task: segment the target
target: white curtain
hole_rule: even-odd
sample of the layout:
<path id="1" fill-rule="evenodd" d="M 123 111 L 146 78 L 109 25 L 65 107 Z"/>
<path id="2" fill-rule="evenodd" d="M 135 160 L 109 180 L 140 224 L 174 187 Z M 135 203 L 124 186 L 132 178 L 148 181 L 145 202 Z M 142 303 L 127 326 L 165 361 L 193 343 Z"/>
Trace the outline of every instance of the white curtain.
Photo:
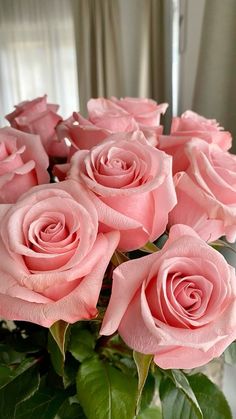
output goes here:
<path id="1" fill-rule="evenodd" d="M 71 2 L 67 0 L 0 0 L 0 125 L 5 124 L 3 116 L 13 109 L 13 105 L 25 100 L 48 94 L 48 101 L 60 104 L 60 113 L 66 117 L 79 107 L 78 102 L 78 91 L 73 20 Z"/>

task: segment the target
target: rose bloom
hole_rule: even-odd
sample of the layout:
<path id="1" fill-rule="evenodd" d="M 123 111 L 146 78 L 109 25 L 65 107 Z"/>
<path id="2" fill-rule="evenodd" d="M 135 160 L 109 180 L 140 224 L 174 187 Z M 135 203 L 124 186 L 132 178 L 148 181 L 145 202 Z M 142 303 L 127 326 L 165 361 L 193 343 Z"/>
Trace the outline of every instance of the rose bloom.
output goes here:
<path id="1" fill-rule="evenodd" d="M 24 133 L 10 127 L 0 128 L 0 203 L 12 203 L 16 201 L 18 197 L 33 186 L 40 184 L 49 182 L 49 175 L 47 171 L 49 164 L 48 157 L 44 149 L 38 136 Z"/>
<path id="2" fill-rule="evenodd" d="M 204 242 L 191 228 L 183 225 L 176 225 L 171 228 L 169 238 L 162 250 L 150 255 L 124 263 L 114 270 L 112 292 L 109 304 L 105 315 L 100 333 L 104 335 L 110 335 L 117 330 L 127 345 L 135 350 L 145 354 L 153 354 L 155 363 L 164 369 L 175 368 L 187 369 L 198 367 L 207 363 L 214 358 L 220 356 L 227 347 L 236 337 L 236 280 L 234 268 L 227 264 L 223 256 Z"/>
<path id="3" fill-rule="evenodd" d="M 191 111 L 187 111 L 180 117 L 176 117 L 172 119 L 171 131 L 170 135 L 160 135 L 158 138 L 158 142 L 157 147 L 160 149 L 173 156 L 173 172 L 174 174 L 180 171 L 185 171 L 188 166 L 188 160 L 185 155 L 185 145 L 194 137 L 200 138 L 210 144 L 211 143 L 217 144 L 222 150 L 226 151 L 232 146 L 232 137 L 230 133 L 222 130 L 223 129 L 215 119 L 208 119 Z"/>
<path id="4" fill-rule="evenodd" d="M 103 141 L 107 137 L 112 133 L 109 130 L 98 127 L 91 122 L 87 119 L 86 119 L 79 113 L 74 112 L 72 116 L 66 120 L 62 121 L 57 128 L 57 133 L 60 140 L 62 140 L 66 138 L 70 141 L 71 145 L 70 149 L 69 158 L 79 149 L 89 149 Z"/>
<path id="5" fill-rule="evenodd" d="M 114 103 L 122 108 L 131 115 L 134 116 L 133 117 L 139 125 L 139 127 L 155 127 L 160 125 L 160 120 L 161 114 L 165 114 L 167 109 L 168 105 L 167 103 L 157 104 L 157 102 L 151 99 L 143 98 L 135 98 L 129 97 L 118 99 L 116 97 L 112 97 L 111 99 L 113 103 Z"/>
<path id="6" fill-rule="evenodd" d="M 68 152 L 64 140 L 58 142 L 55 129 L 57 125 L 62 119 L 57 113 L 59 106 L 54 104 L 48 104 L 46 95 L 42 96 L 30 101 L 25 101 L 15 106 L 16 110 L 6 116 L 7 121 L 8 120 L 12 127 L 16 128 L 21 131 L 39 135 L 44 146 L 49 155 L 63 157 L 67 156 Z"/>
<path id="7" fill-rule="evenodd" d="M 106 268 L 119 240 L 119 233 L 115 232 L 104 234 L 98 234 L 98 222 L 96 210 L 85 191 L 75 181 L 67 181 L 56 184 L 43 185 L 33 188 L 22 197 L 13 205 L 0 205 L 0 277 L 0 317 L 9 320 L 21 320 L 28 321 L 48 327 L 60 319 L 70 323 L 95 317 L 97 313 L 96 306 Z"/>
<path id="8" fill-rule="evenodd" d="M 132 134 L 115 134 L 101 144 L 88 151 L 83 150 L 76 152 L 72 158 L 68 177 L 76 180 L 81 183 L 91 192 L 91 196 L 98 213 L 100 224 L 100 231 L 104 232 L 108 231 L 119 230 L 121 235 L 119 248 L 125 250 L 137 249 L 148 241 L 157 239 L 165 230 L 168 220 L 168 214 L 177 202 L 173 183 L 171 165 L 171 158 L 163 152 L 156 149 L 148 144 L 140 130 Z"/>
<path id="9" fill-rule="evenodd" d="M 160 124 L 160 115 L 165 113 L 168 105 L 164 103 L 159 105 L 154 101 L 149 99 L 127 98 L 119 100 L 113 97 L 111 100 L 103 98 L 94 99 L 90 99 L 87 104 L 88 112 L 88 119 L 86 119 L 79 114 L 74 112 L 73 116 L 62 122 L 58 127 L 58 134 L 60 139 L 68 138 L 72 143 L 71 154 L 80 149 L 89 149 L 98 144 L 113 133 L 124 132 L 131 132 L 139 129 L 143 131 L 147 139 L 152 145 L 156 145 L 156 137 L 163 132 L 163 128 Z"/>
<path id="10" fill-rule="evenodd" d="M 186 156 L 189 166 L 186 172 L 180 172 L 175 175 L 175 180 L 177 196 L 177 204 L 170 215 L 169 224 L 183 223 L 191 226 L 205 241 L 212 241 L 224 235 L 226 235 L 228 241 L 233 243 L 236 239 L 236 156 L 226 151 L 222 151 L 220 147 L 215 144 L 209 144 L 198 139 L 193 139 L 186 147 Z"/>

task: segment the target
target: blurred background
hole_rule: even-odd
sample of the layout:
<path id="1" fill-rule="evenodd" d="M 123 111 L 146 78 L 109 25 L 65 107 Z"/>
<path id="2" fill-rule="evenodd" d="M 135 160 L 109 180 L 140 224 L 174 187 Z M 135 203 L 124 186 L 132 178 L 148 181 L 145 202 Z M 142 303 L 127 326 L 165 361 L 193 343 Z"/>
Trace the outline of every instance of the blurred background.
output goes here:
<path id="1" fill-rule="evenodd" d="M 159 102 L 168 102 L 170 106 L 165 120 L 167 127 L 172 115 L 179 115 L 187 109 L 191 109 L 210 118 L 216 118 L 236 139 L 236 0 L 230 0 L 39 0 L 0 0 L 0 125 L 5 125 L 4 115 L 12 111 L 14 105 L 24 100 L 47 94 L 49 101 L 60 105 L 60 113 L 65 118 L 79 110 L 86 116 L 86 103 L 89 98 L 101 96 L 117 96 L 150 97 Z M 234 367 L 226 367 L 223 380 L 224 389 L 234 411 L 236 413 L 235 387 L 236 373 Z M 236 152 L 236 140 L 234 140 L 232 152 Z M 235 258 L 231 255 L 231 263 L 236 265 Z"/>
<path id="2" fill-rule="evenodd" d="M 219 120 L 222 126 L 236 135 L 236 50 L 235 46 L 236 34 L 236 0 L 228 0 L 134 0 L 0 0 L 0 106 L 1 124 L 5 123 L 2 116 L 11 111 L 14 104 L 26 99 L 32 99 L 47 93 L 50 101 L 60 104 L 62 116 L 67 117 L 76 109 L 86 114 L 86 102 L 90 97 L 105 96 L 119 96 L 150 97 L 160 102 L 168 102 L 170 106 L 167 117 L 181 113 L 187 109 L 192 109 L 208 117 L 213 117 Z"/>

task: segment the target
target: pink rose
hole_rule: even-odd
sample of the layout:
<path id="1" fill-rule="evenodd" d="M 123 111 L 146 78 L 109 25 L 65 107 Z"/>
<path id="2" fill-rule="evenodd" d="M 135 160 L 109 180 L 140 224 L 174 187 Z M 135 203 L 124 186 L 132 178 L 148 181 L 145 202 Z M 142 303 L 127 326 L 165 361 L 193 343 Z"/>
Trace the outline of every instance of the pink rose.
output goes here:
<path id="1" fill-rule="evenodd" d="M 205 364 L 214 358 L 220 356 L 225 349 L 236 338 L 236 279 L 234 269 L 228 265 L 223 256 L 204 242 L 199 237 L 191 228 L 181 225 L 176 225 L 171 229 L 169 238 L 162 250 L 156 253 L 124 263 L 114 270 L 111 298 L 105 315 L 100 333 L 104 335 L 110 335 L 117 330 L 128 346 L 142 353 L 154 355 L 154 362 L 162 368 L 194 368 Z"/>
<path id="2" fill-rule="evenodd" d="M 223 129 L 216 120 L 211 119 L 207 119 L 191 111 L 187 111 L 180 117 L 176 117 L 172 119 L 171 131 L 171 135 L 160 135 L 158 138 L 158 148 L 173 156 L 173 172 L 174 174 L 180 171 L 186 170 L 188 165 L 188 161 L 185 155 L 185 145 L 194 137 L 200 138 L 210 144 L 211 143 L 217 144 L 222 150 L 228 150 L 232 144 L 232 137 L 230 133 L 222 130 Z"/>
<path id="3" fill-rule="evenodd" d="M 117 105 L 118 105 L 131 115 L 136 121 L 139 125 L 139 127 L 155 127 L 160 126 L 160 120 L 161 114 L 165 114 L 167 109 L 168 105 L 167 103 L 157 104 L 155 100 L 150 99 L 126 97 L 127 98 L 118 99 L 112 96 L 112 101 Z"/>
<path id="4" fill-rule="evenodd" d="M 98 221 L 96 211 L 86 192 L 74 181 L 67 181 L 59 183 L 40 186 L 33 188 L 13 205 L 0 205 L 0 253 L 1 257 L 0 270 L 1 279 L 0 284 L 0 317 L 9 320 L 20 320 L 29 321 L 49 328 L 54 322 L 60 319 L 70 323 L 80 320 L 95 317 L 97 313 L 96 306 L 106 268 L 119 240 L 119 233 L 98 234 Z"/>
<path id="5" fill-rule="evenodd" d="M 57 130 L 58 135 L 59 139 L 64 140 L 62 139 L 67 138 L 71 141 L 70 157 L 79 149 L 89 149 L 103 141 L 107 137 L 111 134 L 110 130 L 100 128 L 91 122 L 87 119 L 83 118 L 79 113 L 74 112 L 72 116 L 58 125 Z"/>
<path id="6" fill-rule="evenodd" d="M 189 162 L 189 166 L 186 172 L 180 172 L 175 175 L 175 179 L 178 205 L 173 209 L 170 215 L 169 224 L 183 223 L 191 226 L 205 241 L 213 241 L 225 234 L 228 241 L 233 242 L 236 240 L 236 156 L 224 151 L 215 144 L 209 144 L 203 141 L 194 138 L 186 147 L 186 156 Z"/>
<path id="7" fill-rule="evenodd" d="M 73 116 L 59 124 L 57 130 L 60 139 L 69 138 L 72 144 L 71 155 L 78 149 L 90 149 L 101 142 L 113 133 L 128 132 L 132 132 L 139 129 L 143 131 L 150 144 L 156 146 L 158 135 L 162 134 L 163 128 L 160 124 L 160 115 L 165 113 L 168 104 L 162 104 L 158 105 L 155 101 L 149 99 L 127 98 L 119 100 L 114 97 L 110 100 L 104 98 L 90 99 L 87 104 L 88 110 L 88 119 L 83 118 L 79 113 L 73 113 Z"/>
<path id="8" fill-rule="evenodd" d="M 21 131 L 39 135 L 44 146 L 48 153 L 49 154 L 54 156 L 56 151 L 57 154 L 65 156 L 67 155 L 67 147 L 65 146 L 64 139 L 61 143 L 57 141 L 55 128 L 62 118 L 56 113 L 58 109 L 58 105 L 47 103 L 47 95 L 37 98 L 31 101 L 25 101 L 15 106 L 16 110 L 6 116 L 6 119 L 10 122 L 11 126 Z"/>
<path id="9" fill-rule="evenodd" d="M 49 175 L 47 171 L 49 164 L 48 157 L 44 149 L 38 136 L 24 133 L 10 127 L 0 128 L 0 203 L 11 203 L 16 201 L 20 195 L 21 195 L 33 186 L 40 184 L 49 182 Z"/>
<path id="10" fill-rule="evenodd" d="M 157 239 L 165 230 L 168 220 L 168 214 L 176 203 L 176 199 L 171 170 L 171 158 L 164 153 L 150 146 L 146 141 L 141 131 L 137 131 L 132 134 L 114 134 L 101 144 L 88 151 L 82 150 L 75 153 L 71 160 L 71 167 L 67 176 L 83 184 L 91 192 L 91 196 L 98 212 L 101 232 L 119 230 L 121 235 L 119 247 L 125 250 L 137 249 L 148 241 Z"/>
<path id="11" fill-rule="evenodd" d="M 111 100 L 103 98 L 96 99 L 90 99 L 87 104 L 89 119 L 91 122 L 101 128 L 107 129 L 111 132 L 115 133 L 118 132 L 130 132 L 138 129 L 138 124 L 133 116 L 128 112 L 115 103 Z"/>

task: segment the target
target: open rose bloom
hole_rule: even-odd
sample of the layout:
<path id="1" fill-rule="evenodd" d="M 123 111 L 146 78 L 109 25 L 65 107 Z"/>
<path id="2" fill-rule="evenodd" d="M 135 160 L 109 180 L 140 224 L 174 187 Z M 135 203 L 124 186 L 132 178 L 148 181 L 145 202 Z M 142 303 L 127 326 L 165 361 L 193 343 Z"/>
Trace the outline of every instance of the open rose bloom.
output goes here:
<path id="1" fill-rule="evenodd" d="M 216 144 L 224 151 L 230 149 L 232 142 L 232 137 L 230 133 L 223 130 L 223 129 L 216 120 L 207 119 L 191 111 L 186 111 L 182 116 L 173 118 L 171 127 L 171 131 L 169 135 L 160 135 L 158 138 L 158 148 L 173 156 L 173 173 L 188 169 L 188 161 L 185 155 L 185 146 L 190 142 L 192 138 L 198 138 L 203 140 L 209 144 Z"/>
<path id="2" fill-rule="evenodd" d="M 222 151 L 216 144 L 209 144 L 198 139 L 192 139 L 185 148 L 185 153 L 188 164 L 188 170 L 177 173 L 174 178 L 176 186 L 177 198 L 177 204 L 170 215 L 169 222 L 171 225 L 184 222 L 192 227 L 207 241 L 213 241 L 218 238 L 225 235 L 229 242 L 235 242 L 236 238 L 236 156 L 226 151 Z"/>
<path id="3" fill-rule="evenodd" d="M 1 223 L 0 240 L 1 266 L 0 303 L 0 316 L 7 319 L 31 321 L 48 327 L 60 319 L 72 323 L 78 320 L 93 318 L 97 313 L 96 306 L 105 270 L 119 240 L 119 233 L 115 232 L 98 235 L 98 221 L 96 211 L 86 192 L 72 181 L 68 181 L 55 185 L 45 185 L 41 187 L 34 188 L 26 194 L 14 205 L 2 205 L 0 216 Z"/>
<path id="4" fill-rule="evenodd" d="M 236 338 L 236 281 L 234 269 L 227 264 L 224 257 L 201 240 L 193 230 L 183 225 L 175 225 L 170 232 L 169 239 L 162 250 L 152 255 L 124 263 L 114 271 L 112 296 L 103 323 L 101 333 L 110 335 L 118 329 L 121 336 L 130 347 L 142 353 L 153 354 L 155 363 L 163 368 L 194 368 L 205 364 L 213 358 L 221 355 L 224 350 Z"/>
<path id="5" fill-rule="evenodd" d="M 9 122 L 11 126 L 21 131 L 39 135 L 42 143 L 45 149 L 50 156 L 66 157 L 68 152 L 64 140 L 59 140 L 56 135 L 56 127 L 62 118 L 57 113 L 59 106 L 55 104 L 48 104 L 46 95 L 30 101 L 25 101 L 15 106 L 16 110 L 6 115 L 6 118 Z"/>
<path id="6" fill-rule="evenodd" d="M 172 120 L 170 130 L 163 133 L 163 118 L 168 104 L 140 98 L 92 98 L 87 103 L 88 115 L 81 115 L 76 109 L 67 120 L 58 115 L 58 106 L 48 103 L 46 95 L 20 104 L 6 117 L 11 126 L 0 128 L 0 405 L 4 407 L 0 416 L 8 418 L 28 417 L 30 411 L 36 411 L 43 417 L 82 417 L 90 419 L 126 419 L 154 417 L 168 419 L 232 418 L 228 405 L 219 389 L 202 374 L 191 370 L 202 366 L 223 355 L 231 363 L 235 362 L 236 318 L 236 270 L 219 251 L 219 246 L 229 248 L 236 240 L 236 157 L 229 151 L 233 138 L 215 119 L 208 119 L 189 110 Z M 5 399 L 7 388 L 15 378 L 21 385 L 14 406 Z M 162 412 L 154 405 L 158 390 L 162 406 Z M 7 321 L 13 321 L 15 329 L 9 330 Z M 159 389 L 153 387 L 158 372 Z"/>
<path id="7" fill-rule="evenodd" d="M 72 158 L 68 177 L 73 179 L 82 184 L 89 190 L 98 213 L 100 224 L 100 231 L 106 231 L 119 230 L 121 235 L 119 248 L 123 250 L 134 250 L 144 245 L 149 241 L 154 241 L 164 232 L 168 221 L 168 214 L 177 202 L 173 183 L 171 167 L 171 158 L 163 152 L 152 147 L 148 144 L 142 132 L 137 131 L 132 134 L 117 134 L 110 137 L 100 145 L 93 148 L 89 151 L 78 151 Z"/>
<path id="8" fill-rule="evenodd" d="M 58 125 L 58 131 L 60 138 L 64 139 L 65 137 L 71 139 L 72 148 L 73 152 L 79 149 L 89 149 L 98 144 L 113 133 L 124 132 L 132 132 L 136 130 L 142 130 L 152 145 L 157 145 L 157 136 L 161 134 L 164 128 L 160 124 L 160 116 L 165 113 L 168 106 L 166 103 L 158 104 L 154 100 L 142 99 L 126 98 L 119 100 L 114 97 L 109 100 L 104 98 L 90 99 L 87 104 L 88 112 L 88 118 L 86 119 L 79 113 L 74 112 L 72 116 Z"/>

